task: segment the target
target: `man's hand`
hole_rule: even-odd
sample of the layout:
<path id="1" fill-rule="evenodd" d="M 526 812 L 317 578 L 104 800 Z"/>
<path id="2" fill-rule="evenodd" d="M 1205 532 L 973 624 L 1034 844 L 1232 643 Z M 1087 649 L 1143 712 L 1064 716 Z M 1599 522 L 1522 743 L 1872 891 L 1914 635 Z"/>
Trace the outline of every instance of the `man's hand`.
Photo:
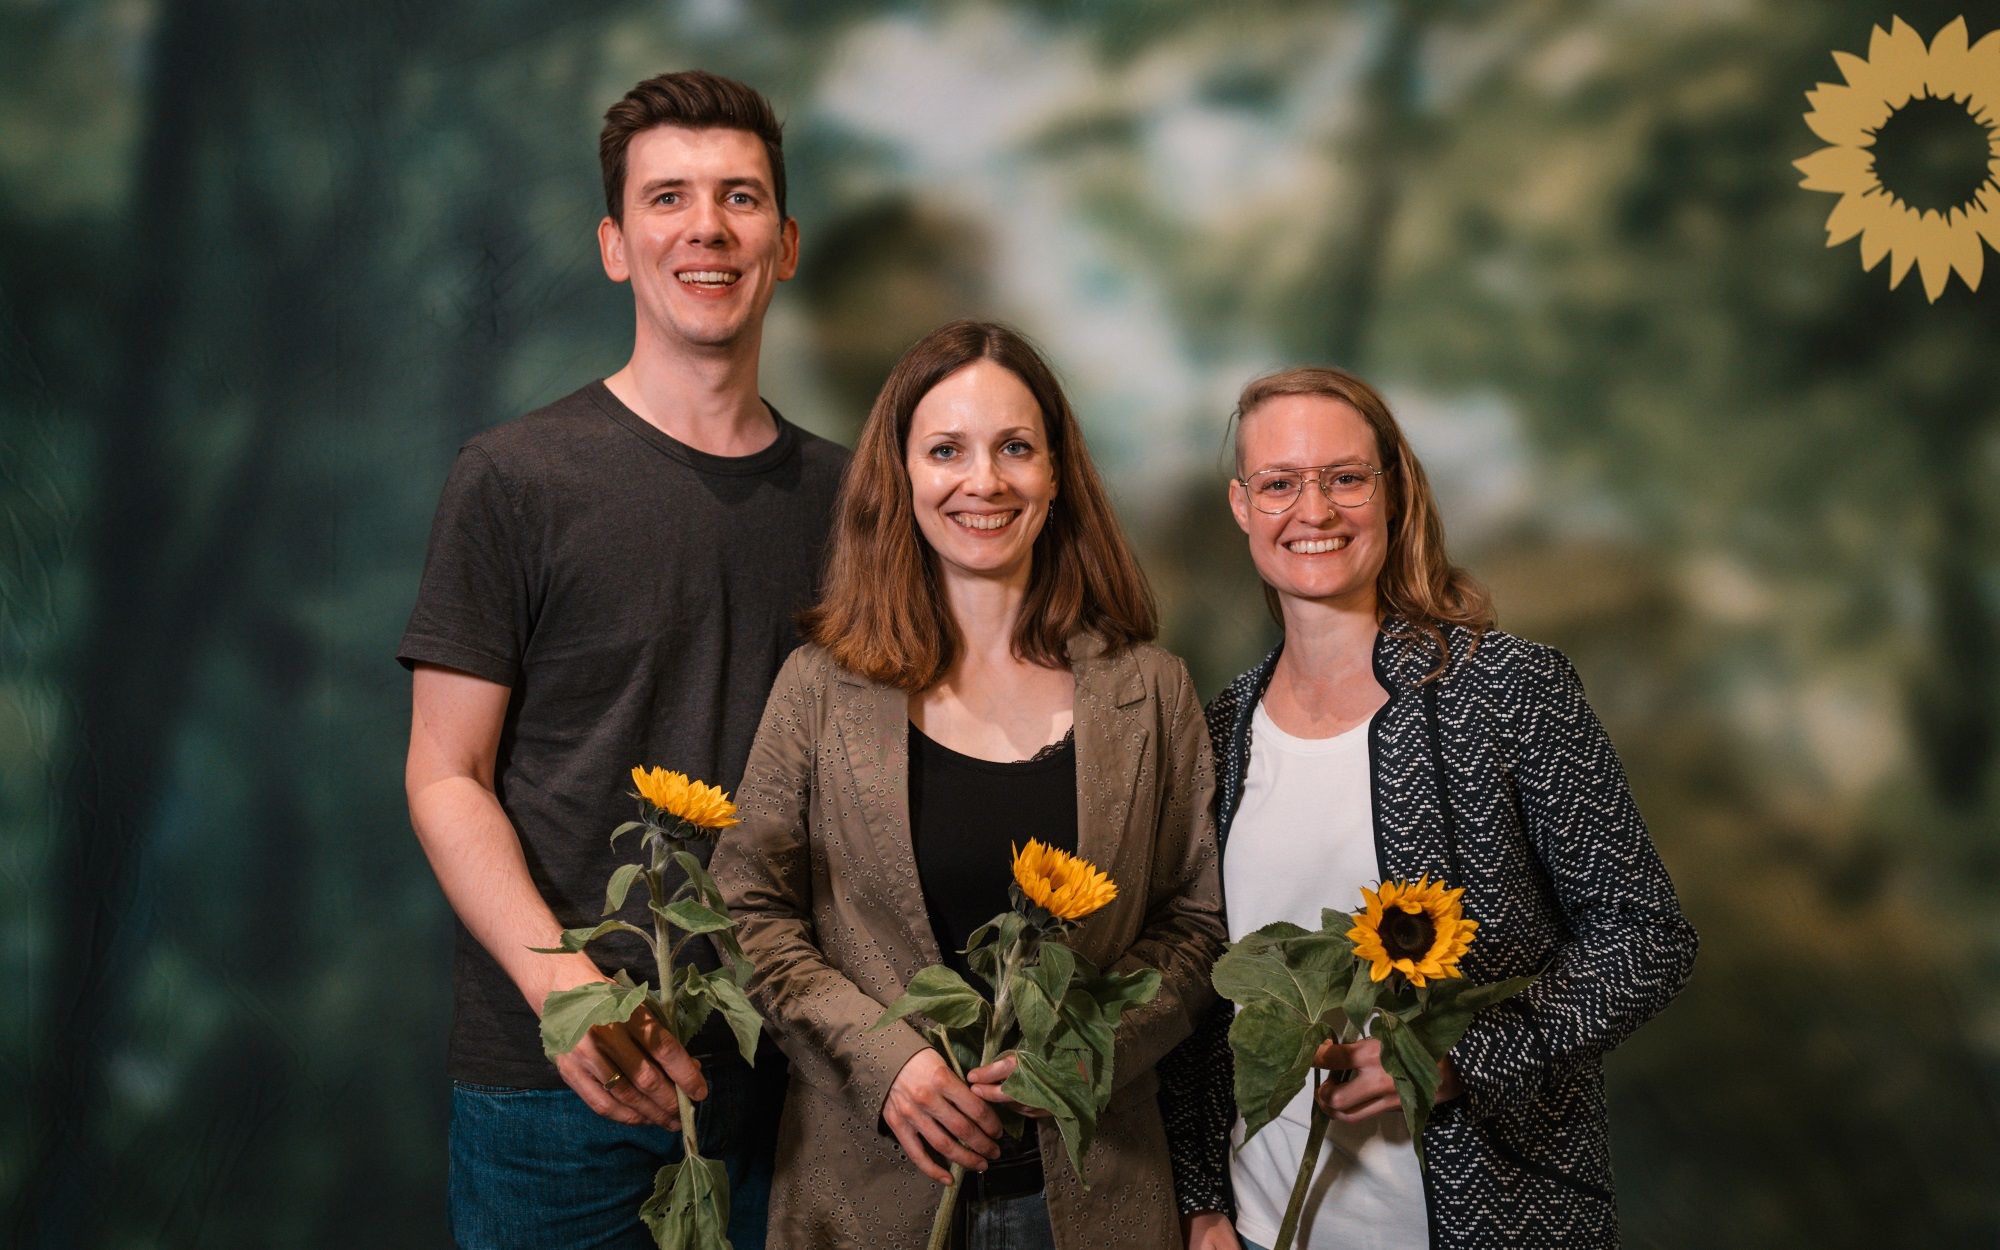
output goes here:
<path id="1" fill-rule="evenodd" d="M 967 1072 L 968 1085 L 973 1093 L 988 1103 L 1009 1108 L 1027 1117 L 1039 1119 L 1050 1118 L 1047 1109 L 1025 1106 L 1002 1092 L 1000 1086 L 1013 1075 L 1017 1065 L 1016 1057 L 1009 1052 L 990 1064 Z"/>
<path id="2" fill-rule="evenodd" d="M 1221 1212 L 1208 1211 L 1181 1217 L 1185 1250 L 1242 1250 L 1242 1245 L 1229 1219 Z"/>
<path id="3" fill-rule="evenodd" d="M 1321 1084 L 1316 1096 L 1321 1110 L 1331 1118 L 1346 1123 L 1356 1123 L 1390 1111 L 1401 1111 L 1402 1103 L 1392 1078 L 1381 1065 L 1381 1042 L 1373 1037 L 1346 1044 L 1330 1040 L 1322 1044 L 1312 1060 L 1317 1067 L 1338 1071 L 1352 1071 L 1351 1079 Z M 1435 1100 L 1439 1105 L 1457 1096 L 1462 1090 L 1449 1057 L 1439 1063 L 1441 1082 Z"/>
<path id="4" fill-rule="evenodd" d="M 972 1171 L 984 1171 L 988 1160 L 999 1157 L 1002 1128 L 997 1114 L 988 1103 L 975 1095 L 955 1074 L 936 1050 L 927 1048 L 914 1055 L 899 1072 L 885 1100 L 881 1116 L 919 1172 L 942 1184 L 950 1184 L 950 1174 L 931 1152 Z"/>
<path id="5" fill-rule="evenodd" d="M 700 1065 L 650 1011 L 642 1010 L 629 1021 L 594 1027 L 574 1050 L 554 1061 L 563 1079 L 595 1113 L 626 1125 L 655 1124 L 676 1132 L 681 1128 L 676 1086 L 686 1090 L 691 1100 L 700 1101 L 709 1093 Z"/>

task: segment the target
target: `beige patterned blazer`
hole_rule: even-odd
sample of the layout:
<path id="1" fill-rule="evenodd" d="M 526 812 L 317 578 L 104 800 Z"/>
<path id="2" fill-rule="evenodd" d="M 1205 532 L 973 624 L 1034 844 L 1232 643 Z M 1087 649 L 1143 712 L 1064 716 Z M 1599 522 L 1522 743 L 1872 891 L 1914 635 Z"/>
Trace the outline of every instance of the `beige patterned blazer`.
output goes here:
<path id="1" fill-rule="evenodd" d="M 908 696 L 901 690 L 854 675 L 815 645 L 795 651 L 777 677 L 737 796 L 743 823 L 722 839 L 712 863 L 756 970 L 751 994 L 793 1067 L 783 1115 L 770 1220 L 770 1244 L 789 1250 L 847 1247 L 893 1250 L 922 1246 L 941 1190 L 917 1171 L 878 1120 L 895 1075 L 927 1041 L 908 1023 L 869 1029 L 920 968 L 942 960 L 922 900 L 908 824 Z M 1085 1161 L 1091 1189 L 1078 1184 L 1054 1127 L 1040 1127 L 1048 1202 L 1058 1247 L 1154 1250 L 1179 1245 L 1179 1230 L 1153 1066 L 1188 1033 L 1212 997 L 1208 974 L 1224 943 L 1212 818 L 1213 771 L 1200 703 L 1182 661 L 1149 644 L 1107 653 L 1097 639 L 1079 636 L 1068 647 L 1074 675 L 1080 852 L 1120 884 L 1119 898 L 1081 924 L 1072 945 L 1100 966 L 1158 968 L 1163 982 L 1156 1001 L 1123 1017 L 1116 1042 L 1113 1095 Z"/>

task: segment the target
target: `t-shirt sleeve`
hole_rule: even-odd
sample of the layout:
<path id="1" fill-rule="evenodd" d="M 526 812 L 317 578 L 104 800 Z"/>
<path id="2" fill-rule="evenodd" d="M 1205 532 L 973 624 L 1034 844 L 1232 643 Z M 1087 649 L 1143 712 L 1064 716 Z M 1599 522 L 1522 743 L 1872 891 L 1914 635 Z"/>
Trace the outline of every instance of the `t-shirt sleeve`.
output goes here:
<path id="1" fill-rule="evenodd" d="M 461 449 L 447 481 L 433 524 L 417 600 L 396 655 L 407 668 L 421 662 L 438 664 L 511 687 L 516 684 L 532 618 L 529 569 L 520 513 L 500 472 L 489 455 L 474 444 Z"/>

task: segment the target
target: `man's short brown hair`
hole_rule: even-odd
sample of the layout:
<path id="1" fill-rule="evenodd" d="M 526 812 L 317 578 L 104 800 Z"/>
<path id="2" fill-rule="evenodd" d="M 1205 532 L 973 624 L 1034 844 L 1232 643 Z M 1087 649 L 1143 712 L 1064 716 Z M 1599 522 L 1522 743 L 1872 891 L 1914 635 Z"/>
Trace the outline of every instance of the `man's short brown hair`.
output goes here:
<path id="1" fill-rule="evenodd" d="M 622 225 L 622 199 L 626 176 L 626 152 L 634 135 L 657 126 L 668 125 L 695 129 L 714 128 L 742 130 L 757 136 L 765 147 L 773 183 L 772 190 L 781 220 L 786 219 L 786 182 L 782 151 L 782 127 L 768 99 L 756 89 L 738 81 L 702 70 L 687 70 L 659 75 L 638 84 L 607 111 L 599 145 L 607 212 Z"/>

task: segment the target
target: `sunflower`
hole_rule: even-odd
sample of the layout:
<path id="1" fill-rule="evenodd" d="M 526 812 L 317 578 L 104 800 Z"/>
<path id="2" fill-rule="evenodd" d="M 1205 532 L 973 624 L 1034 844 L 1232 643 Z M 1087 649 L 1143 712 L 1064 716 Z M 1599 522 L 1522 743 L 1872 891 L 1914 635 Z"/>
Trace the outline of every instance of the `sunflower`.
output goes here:
<path id="1" fill-rule="evenodd" d="M 1111 902 L 1117 895 L 1117 887 L 1106 874 L 1084 859 L 1031 839 L 1025 848 L 1015 848 L 1012 871 L 1015 880 L 1029 900 L 1066 923 L 1080 920 Z"/>
<path id="2" fill-rule="evenodd" d="M 663 814 L 677 819 L 695 828 L 713 831 L 737 825 L 736 807 L 721 789 L 661 767 L 647 768 L 636 766 L 630 772 L 639 797 Z"/>
<path id="3" fill-rule="evenodd" d="M 1443 881 L 1433 882 L 1426 875 L 1413 885 L 1406 882 L 1386 882 L 1376 892 L 1363 887 L 1366 909 L 1355 914 L 1356 925 L 1344 935 L 1353 943 L 1356 958 L 1370 962 L 1370 979 L 1379 983 L 1393 970 L 1402 973 L 1414 986 L 1424 987 L 1428 980 L 1460 977 L 1458 963 L 1469 947 L 1479 923 L 1463 917 L 1461 902 L 1463 888 L 1446 890 Z"/>
<path id="4" fill-rule="evenodd" d="M 1962 16 L 1940 30 L 1928 47 L 1914 29 L 1897 17 L 1888 32 L 1875 27 L 1867 59 L 1834 52 L 1846 84 L 1821 83 L 1806 96 L 1813 107 L 1804 120 L 1829 146 L 1793 163 L 1805 174 L 1801 187 L 1841 195 L 1827 222 L 1829 248 L 1859 235 L 1864 271 L 1891 255 L 1891 289 L 1897 287 L 1914 263 L 1920 271 L 1928 301 L 1937 300 L 1955 270 L 1970 290 L 1976 290 L 1984 270 L 1982 240 L 2000 250 L 2000 31 L 1992 32 L 1970 47 Z"/>

